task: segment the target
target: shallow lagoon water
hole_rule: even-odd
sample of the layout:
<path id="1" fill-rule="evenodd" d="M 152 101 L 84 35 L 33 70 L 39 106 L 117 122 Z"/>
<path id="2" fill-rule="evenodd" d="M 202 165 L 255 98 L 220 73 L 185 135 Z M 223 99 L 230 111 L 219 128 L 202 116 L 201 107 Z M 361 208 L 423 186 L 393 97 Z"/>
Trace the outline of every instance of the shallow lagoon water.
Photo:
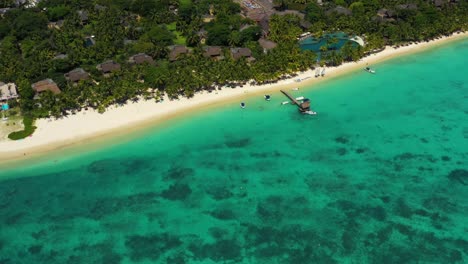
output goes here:
<path id="1" fill-rule="evenodd" d="M 468 259 L 468 142 L 468 75 L 464 73 L 468 56 L 468 39 L 422 53 L 395 59 L 375 66 L 378 74 L 373 75 L 360 71 L 332 80 L 317 87 L 290 92 L 310 98 L 317 116 L 302 116 L 293 106 L 279 104 L 286 99 L 279 92 L 273 94 L 270 103 L 256 97 L 246 101 L 247 109 L 241 109 L 234 103 L 199 113 L 151 128 L 128 141 L 115 143 L 98 150 L 64 158 L 56 156 L 30 168 L 25 164 L 0 172 L 0 242 L 0 263 L 317 263 L 466 263 Z"/>

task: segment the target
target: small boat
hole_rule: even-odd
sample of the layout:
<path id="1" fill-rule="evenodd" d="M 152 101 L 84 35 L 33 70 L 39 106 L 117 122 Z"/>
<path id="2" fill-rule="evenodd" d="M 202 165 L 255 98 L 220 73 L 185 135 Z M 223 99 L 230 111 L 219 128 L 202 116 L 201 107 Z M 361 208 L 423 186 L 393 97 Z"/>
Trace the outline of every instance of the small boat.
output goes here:
<path id="1" fill-rule="evenodd" d="M 292 89 L 294 91 L 298 91 L 300 89 L 297 87 Z"/>
<path id="2" fill-rule="evenodd" d="M 306 99 L 304 98 L 306 97 L 301 96 L 296 98 L 295 99 L 299 101 Z"/>
<path id="3" fill-rule="evenodd" d="M 366 67 L 364 70 L 370 73 L 375 74 L 375 70 L 371 69 L 370 67 Z"/>
<path id="4" fill-rule="evenodd" d="M 324 75 L 325 77 L 325 68 L 323 68 L 320 75 L 323 77 Z"/>
<path id="5" fill-rule="evenodd" d="M 316 71 L 315 72 L 315 77 L 319 77 L 320 75 L 320 67 L 317 67 Z"/>
<path id="6" fill-rule="evenodd" d="M 241 102 L 240 106 L 243 110 L 246 106 L 244 102 Z"/>
<path id="7" fill-rule="evenodd" d="M 280 104 L 284 105 L 289 104 L 289 101 L 284 101 Z"/>
<path id="8" fill-rule="evenodd" d="M 301 112 L 304 114 L 312 115 L 316 115 L 318 113 L 310 110 L 308 111 Z"/>
<path id="9" fill-rule="evenodd" d="M 264 95 L 264 97 L 266 101 L 270 101 L 271 98 L 270 95 Z"/>

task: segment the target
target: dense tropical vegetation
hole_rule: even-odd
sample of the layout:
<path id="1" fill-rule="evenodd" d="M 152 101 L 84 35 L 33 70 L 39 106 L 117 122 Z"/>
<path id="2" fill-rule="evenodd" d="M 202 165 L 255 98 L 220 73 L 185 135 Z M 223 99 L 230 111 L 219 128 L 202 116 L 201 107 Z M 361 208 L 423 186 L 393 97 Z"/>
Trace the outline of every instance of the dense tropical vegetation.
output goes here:
<path id="1" fill-rule="evenodd" d="M 294 14 L 274 15 L 269 18 L 269 39 L 278 43 L 277 47 L 265 53 L 257 41 L 265 32 L 256 22 L 241 15 L 241 5 L 229 0 L 43 0 L 33 7 L 26 5 L 15 7 L 12 0 L 0 1 L 0 8 L 12 7 L 0 17 L 0 82 L 14 82 L 18 85 L 20 96 L 19 104 L 24 115 L 35 117 L 61 116 L 86 108 L 95 108 L 102 112 L 111 104 L 123 104 L 130 100 L 149 99 L 160 100 L 164 94 L 174 99 L 180 96 L 192 97 L 199 90 L 212 90 L 224 85 L 233 86 L 252 81 L 259 83 L 269 82 L 313 67 L 317 57 L 313 52 L 301 50 L 297 42 L 298 35 L 305 31 L 310 31 L 317 35 L 338 30 L 363 36 L 369 44 L 364 48 L 347 45 L 339 52 L 327 52 L 324 61 L 330 64 L 339 64 L 345 60 L 358 60 L 365 52 L 390 44 L 426 40 L 459 30 L 465 30 L 467 26 L 468 6 L 467 1 L 447 2 L 438 7 L 430 1 L 412 1 L 418 8 L 401 8 L 407 1 L 350 0 L 324 1 L 323 6 L 312 0 L 290 0 L 274 1 L 278 9 L 294 9 L 302 11 L 309 25 L 304 27 L 300 17 Z M 59 94 L 43 93 L 38 100 L 30 84 L 48 78 L 53 79 L 63 91 Z M 92 78 L 73 84 L 65 79 L 64 74 L 77 67 L 84 68 Z M 188 45 L 192 52 L 172 62 L 168 59 L 169 47 L 175 44 Z M 120 63 L 123 69 L 105 76 L 96 69 L 96 65 L 110 59 Z M 256 61 L 242 59 L 234 60 L 230 54 L 230 47 L 248 47 Z M 156 60 L 156 64 L 129 65 L 127 61 L 130 56 L 139 53 L 146 53 Z M 224 59 L 218 60 L 203 56 L 203 45 L 223 46 Z M 389 17 L 376 19 L 377 11 L 384 7 L 394 11 Z M 352 14 L 344 14 L 334 11 L 337 6 L 349 9 Z M 67 56 L 57 57 L 60 53 Z"/>

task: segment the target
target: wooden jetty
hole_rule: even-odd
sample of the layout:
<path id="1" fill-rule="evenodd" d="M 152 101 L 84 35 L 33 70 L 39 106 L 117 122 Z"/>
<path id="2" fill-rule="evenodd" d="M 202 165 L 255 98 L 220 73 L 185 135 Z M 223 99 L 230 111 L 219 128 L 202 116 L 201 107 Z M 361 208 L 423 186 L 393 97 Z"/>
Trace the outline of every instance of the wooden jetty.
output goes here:
<path id="1" fill-rule="evenodd" d="M 298 106 L 298 110 L 303 113 L 303 112 L 310 111 L 310 102 L 309 100 L 305 100 L 302 102 L 300 102 L 297 100 L 292 96 L 290 94 L 283 90 L 280 90 L 284 95 L 290 99 L 293 103 L 294 104 Z"/>

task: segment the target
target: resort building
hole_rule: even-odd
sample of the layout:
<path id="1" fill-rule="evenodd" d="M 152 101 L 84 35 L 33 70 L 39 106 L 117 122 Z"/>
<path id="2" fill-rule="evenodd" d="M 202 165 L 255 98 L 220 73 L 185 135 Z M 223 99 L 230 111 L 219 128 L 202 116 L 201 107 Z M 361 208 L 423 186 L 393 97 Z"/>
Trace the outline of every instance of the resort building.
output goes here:
<path id="1" fill-rule="evenodd" d="M 393 10 L 385 9 L 387 8 L 383 8 L 379 10 L 378 10 L 376 18 L 377 21 L 386 22 L 388 22 L 395 21 L 394 16 L 395 18 L 396 14 Z"/>
<path id="2" fill-rule="evenodd" d="M 64 22 L 64 20 L 58 20 L 60 21 L 53 22 L 49 22 L 48 24 L 48 28 L 51 29 L 59 29 L 63 26 Z"/>
<path id="3" fill-rule="evenodd" d="M 88 11 L 84 10 L 81 10 L 77 11 L 79 18 L 82 24 L 86 24 L 87 23 L 89 19 L 89 15 Z"/>
<path id="4" fill-rule="evenodd" d="M 231 48 L 231 54 L 234 60 L 237 60 L 241 58 L 245 58 L 250 62 L 255 60 L 256 59 L 252 57 L 252 53 L 250 49 L 248 48 Z"/>
<path id="5" fill-rule="evenodd" d="M 0 82 L 0 101 L 4 101 L 12 99 L 18 98 L 18 94 L 17 92 L 16 85 L 13 83 L 8 83 L 6 84 L 2 82 Z"/>
<path id="6" fill-rule="evenodd" d="M 222 48 L 218 46 L 209 46 L 202 49 L 204 49 L 203 56 L 209 58 L 215 59 L 216 60 L 220 60 L 224 58 L 222 50 Z"/>
<path id="7" fill-rule="evenodd" d="M 202 15 L 202 20 L 204 23 L 208 23 L 214 20 L 215 18 L 215 16 L 213 15 L 204 15 L 203 17 Z"/>
<path id="8" fill-rule="evenodd" d="M 65 78 L 69 81 L 75 83 L 80 81 L 89 79 L 89 74 L 81 68 L 76 68 L 68 73 L 64 74 Z"/>
<path id="9" fill-rule="evenodd" d="M 119 71 L 121 69 L 121 65 L 112 60 L 110 60 L 96 66 L 97 70 L 101 71 L 104 74 L 108 74 L 115 71 Z"/>
<path id="10" fill-rule="evenodd" d="M 208 36 L 208 32 L 204 29 L 202 28 L 201 30 L 196 33 L 199 38 L 200 45 L 201 43 L 202 45 L 206 43 L 206 40 Z"/>
<path id="11" fill-rule="evenodd" d="M 411 3 L 407 4 L 402 4 L 395 6 L 398 8 L 396 9 L 405 10 L 417 10 L 418 8 L 417 4 Z"/>
<path id="12" fill-rule="evenodd" d="M 68 55 L 66 54 L 58 54 L 52 59 L 55 60 L 63 60 L 68 58 Z"/>
<path id="13" fill-rule="evenodd" d="M 38 99 L 43 92 L 50 91 L 54 94 L 58 94 L 62 92 L 61 91 L 58 87 L 56 83 L 51 79 L 46 79 L 35 83 L 31 85 L 32 89 L 36 92 L 34 99 Z"/>
<path id="14" fill-rule="evenodd" d="M 94 39 L 94 36 L 87 36 L 89 37 L 85 37 L 84 42 L 84 46 L 87 47 L 94 46 L 96 43 Z"/>
<path id="15" fill-rule="evenodd" d="M 285 11 L 281 11 L 274 13 L 281 16 L 288 15 L 294 15 L 298 16 L 302 21 L 305 17 L 305 14 L 299 11 L 295 10 L 283 10 Z"/>
<path id="16" fill-rule="evenodd" d="M 142 64 L 146 63 L 150 64 L 154 64 L 154 61 L 152 57 L 144 53 L 141 53 L 134 55 L 129 58 L 128 62 L 131 64 Z"/>
<path id="17" fill-rule="evenodd" d="M 169 46 L 170 51 L 169 54 L 169 61 L 171 61 L 172 62 L 177 60 L 180 56 L 184 54 L 188 54 L 189 52 L 189 51 L 186 46 L 179 45 Z"/>
<path id="18" fill-rule="evenodd" d="M 259 45 L 263 48 L 264 53 L 266 53 L 270 50 L 275 48 L 277 45 L 278 44 L 274 42 L 264 38 L 260 38 L 258 41 Z"/>
<path id="19" fill-rule="evenodd" d="M 0 8 L 0 17 L 3 17 L 9 10 L 10 12 L 10 8 Z"/>
<path id="20" fill-rule="evenodd" d="M 446 0 L 433 0 L 434 5 L 438 8 L 442 8 L 445 4 L 447 4 L 448 1 Z"/>
<path id="21" fill-rule="evenodd" d="M 258 26 L 262 29 L 262 34 L 264 37 L 268 36 L 269 32 L 269 21 L 267 17 L 262 18 L 260 21 L 257 22 Z"/>
<path id="22" fill-rule="evenodd" d="M 94 6 L 94 10 L 99 11 L 104 11 L 108 9 L 106 8 L 108 7 L 97 4 L 95 4 Z"/>

